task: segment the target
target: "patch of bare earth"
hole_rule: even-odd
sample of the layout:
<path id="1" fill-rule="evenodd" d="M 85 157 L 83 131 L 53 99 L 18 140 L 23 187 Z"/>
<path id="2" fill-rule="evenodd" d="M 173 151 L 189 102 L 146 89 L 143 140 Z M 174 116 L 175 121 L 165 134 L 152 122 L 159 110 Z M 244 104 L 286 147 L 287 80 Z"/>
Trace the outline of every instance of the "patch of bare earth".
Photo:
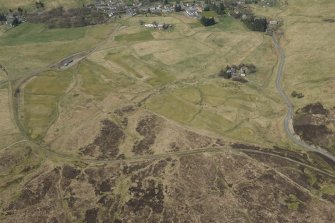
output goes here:
<path id="1" fill-rule="evenodd" d="M 298 110 L 297 111 L 294 118 L 293 125 L 295 132 L 305 141 L 315 145 L 320 146 L 327 149 L 334 154 L 335 150 L 335 108 L 330 109 L 326 109 L 321 103 L 317 102 L 318 103 L 310 104 Z"/>
<path id="2" fill-rule="evenodd" d="M 125 135 L 122 129 L 116 124 L 112 121 L 106 119 L 101 122 L 102 123 L 102 127 L 100 131 L 100 134 L 95 138 L 93 142 L 86 146 L 80 149 L 81 153 L 83 155 L 95 157 L 99 159 L 116 158 L 119 153 L 119 145 L 121 144 L 125 137 Z"/>
<path id="3" fill-rule="evenodd" d="M 151 116 L 147 116 L 140 120 L 137 125 L 136 130 L 143 138 L 140 140 L 135 142 L 132 151 L 137 155 L 149 154 L 153 154 L 153 151 L 151 150 L 151 146 L 155 143 L 157 131 L 159 126 L 158 119 L 156 116 L 152 115 Z"/>

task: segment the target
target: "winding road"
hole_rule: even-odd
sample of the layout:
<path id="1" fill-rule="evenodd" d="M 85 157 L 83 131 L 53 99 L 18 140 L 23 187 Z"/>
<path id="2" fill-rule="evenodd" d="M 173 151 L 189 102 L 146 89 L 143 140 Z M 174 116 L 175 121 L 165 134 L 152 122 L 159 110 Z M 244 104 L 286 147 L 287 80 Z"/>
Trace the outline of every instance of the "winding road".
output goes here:
<path id="1" fill-rule="evenodd" d="M 306 150 L 308 151 L 317 153 L 322 155 L 330 159 L 335 162 L 335 156 L 330 153 L 326 150 L 322 148 L 307 144 L 307 143 L 301 140 L 299 136 L 296 135 L 293 129 L 293 121 L 294 107 L 291 101 L 285 92 L 282 85 L 283 71 L 285 63 L 285 53 L 278 40 L 274 33 L 272 37 L 273 42 L 278 52 L 279 56 L 277 75 L 275 84 L 279 94 L 283 99 L 284 100 L 287 107 L 287 112 L 284 121 L 284 128 L 286 133 L 292 142 L 302 147 Z"/>

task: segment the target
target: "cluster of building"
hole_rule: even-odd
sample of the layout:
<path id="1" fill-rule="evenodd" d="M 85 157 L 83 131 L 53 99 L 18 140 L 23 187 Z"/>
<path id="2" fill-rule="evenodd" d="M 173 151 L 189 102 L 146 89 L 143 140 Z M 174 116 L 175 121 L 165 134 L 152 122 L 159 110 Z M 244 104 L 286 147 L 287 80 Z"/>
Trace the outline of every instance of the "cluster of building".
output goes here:
<path id="1" fill-rule="evenodd" d="M 5 21 L 3 21 L 6 25 L 10 27 L 14 27 L 26 21 L 26 20 L 25 16 L 21 13 L 12 12 L 8 13 L 5 17 Z"/>
<path id="2" fill-rule="evenodd" d="M 229 79 L 231 78 L 236 81 L 246 82 L 246 79 L 243 77 L 245 77 L 249 74 L 254 73 L 256 72 L 256 68 L 255 65 L 251 64 L 239 64 L 241 65 L 237 65 L 227 66 L 223 71 L 223 69 L 220 71 L 219 76 L 221 76 L 225 78 L 225 79 Z"/>
<path id="3" fill-rule="evenodd" d="M 203 10 L 203 7 L 199 5 L 195 5 L 193 6 L 189 6 L 185 7 L 185 12 L 188 16 L 195 17 L 199 17 L 201 14 Z"/>
<path id="4" fill-rule="evenodd" d="M 109 17 L 116 16 L 117 14 L 124 13 L 126 12 L 127 8 L 123 1 L 121 0 L 96 0 L 94 4 L 90 4 L 85 7 L 90 8 L 95 8 L 98 10 L 103 12 L 104 13 L 109 15 Z"/>
<path id="5" fill-rule="evenodd" d="M 134 3 L 130 4 L 123 0 L 94 0 L 96 1 L 92 4 L 85 5 L 88 8 L 94 9 L 106 14 L 110 17 L 120 16 L 120 14 L 125 14 L 129 16 L 134 16 L 138 14 L 144 14 L 148 13 L 157 14 L 163 14 L 172 13 L 176 11 L 184 11 L 185 15 L 192 17 L 199 18 L 203 11 L 207 4 L 203 1 L 183 1 L 179 3 L 168 3 L 166 0 L 165 3 L 159 2 L 147 2 L 145 3 L 137 1 L 134 1 Z M 228 14 L 234 17 L 242 20 L 247 18 L 250 14 L 250 13 L 246 4 L 261 2 L 264 5 L 271 5 L 269 0 L 237 0 L 235 1 L 225 1 L 225 5 L 227 9 Z M 15 26 L 16 23 L 20 23 L 26 21 L 23 15 L 19 13 L 14 13 L 10 13 L 6 15 L 6 19 L 5 23 L 11 26 Z M 270 30 L 275 29 L 280 23 L 276 20 L 271 20 L 267 22 L 269 22 Z M 155 28 L 162 29 L 164 24 L 153 25 L 155 24 L 146 24 L 148 28 Z M 210 4 L 222 4 L 222 1 L 217 1 Z"/>
<path id="6" fill-rule="evenodd" d="M 234 77 L 238 76 L 245 77 L 247 75 L 256 71 L 256 69 L 254 65 L 249 65 L 241 64 L 237 66 L 235 65 L 234 65 L 230 67 L 230 66 L 227 67 L 225 72 L 231 76 Z"/>
<path id="7" fill-rule="evenodd" d="M 153 3 L 149 5 L 143 5 L 142 2 L 134 3 L 131 6 L 123 2 L 125 1 L 119 0 L 95 0 L 97 1 L 93 4 L 88 5 L 87 7 L 94 7 L 98 10 L 108 14 L 111 17 L 121 14 L 125 14 L 129 16 L 134 16 L 138 14 L 149 13 L 157 14 L 160 13 L 171 13 L 175 11 L 174 6 L 169 4 L 165 5 L 161 4 Z"/>
<path id="8" fill-rule="evenodd" d="M 90 4 L 85 7 L 94 8 L 107 14 L 111 17 L 121 14 L 125 14 L 129 16 L 134 16 L 138 14 L 152 13 L 155 14 L 163 14 L 172 13 L 176 11 L 185 11 L 185 14 L 192 17 L 196 17 L 200 16 L 203 9 L 205 3 L 202 1 L 197 3 L 191 2 L 183 2 L 171 4 L 164 4 L 160 2 L 153 2 L 149 4 L 143 4 L 142 2 L 134 3 L 131 5 L 126 4 L 121 0 L 96 0 L 95 4 Z"/>

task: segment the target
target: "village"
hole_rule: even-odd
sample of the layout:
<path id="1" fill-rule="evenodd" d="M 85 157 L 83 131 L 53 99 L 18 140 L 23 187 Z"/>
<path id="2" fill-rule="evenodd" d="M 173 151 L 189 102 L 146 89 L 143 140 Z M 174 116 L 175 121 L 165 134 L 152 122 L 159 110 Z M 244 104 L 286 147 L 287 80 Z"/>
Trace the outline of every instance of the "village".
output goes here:
<path id="1" fill-rule="evenodd" d="M 254 0 L 234 0 L 208 1 L 210 0 L 202 1 L 182 1 L 170 2 L 166 0 L 163 2 L 159 1 L 155 2 L 141 2 L 143 1 L 126 2 L 122 0 L 95 0 L 95 2 L 90 4 L 84 5 L 83 6 L 86 11 L 93 12 L 90 14 L 95 14 L 100 13 L 112 19 L 121 17 L 122 16 L 127 16 L 131 17 L 140 14 L 152 14 L 160 16 L 166 14 L 178 12 L 183 12 L 187 16 L 197 19 L 204 17 L 204 11 L 213 11 L 220 15 L 226 14 L 247 23 L 250 19 L 253 25 L 254 20 L 254 16 L 248 8 L 247 4 L 259 4 L 263 7 L 272 7 L 277 0 L 264 0 L 260 1 Z M 19 7 L 18 9 L 11 9 L 5 13 L 0 11 L 0 25 L 4 24 L 11 28 L 27 21 L 29 22 L 29 12 Z M 268 25 L 270 32 L 276 28 L 279 24 L 278 20 L 274 19 L 263 19 L 263 27 L 259 30 L 255 29 L 254 31 L 260 31 L 264 32 Z M 45 3 L 42 1 L 36 1 L 35 4 L 36 13 L 39 15 L 44 13 Z M 162 24 L 157 25 L 153 24 L 147 24 L 146 27 L 150 28 L 165 29 Z M 215 24 L 212 21 L 209 25 Z M 204 22 L 203 25 L 207 26 Z"/>
<path id="2" fill-rule="evenodd" d="M 189 16 L 196 17 L 200 16 L 203 9 L 205 5 L 205 1 L 192 2 L 194 1 L 186 2 L 186 1 L 178 3 L 177 2 L 173 3 L 167 3 L 167 1 L 164 3 L 160 2 L 144 3 L 140 2 L 131 4 L 126 4 L 122 1 L 114 1 L 108 0 L 110 1 L 97 1 L 93 4 L 88 5 L 87 7 L 94 7 L 99 10 L 107 14 L 111 17 L 119 16 L 120 14 L 124 14 L 128 16 L 134 16 L 138 14 L 145 14 L 149 13 L 158 15 L 165 14 L 182 11 L 185 11 L 185 14 Z"/>

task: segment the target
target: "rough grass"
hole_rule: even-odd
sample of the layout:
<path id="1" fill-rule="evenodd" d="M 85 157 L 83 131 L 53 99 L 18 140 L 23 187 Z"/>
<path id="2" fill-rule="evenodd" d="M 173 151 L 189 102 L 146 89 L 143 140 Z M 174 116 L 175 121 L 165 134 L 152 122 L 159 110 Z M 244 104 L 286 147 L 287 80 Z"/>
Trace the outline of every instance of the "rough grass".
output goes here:
<path id="1" fill-rule="evenodd" d="M 250 80 L 257 83 L 259 86 L 263 86 L 263 87 L 267 85 L 272 81 L 271 76 L 275 76 L 276 74 L 275 66 L 277 59 L 276 53 L 273 47 L 273 44 L 270 38 L 264 38 L 264 40 L 261 45 L 260 45 L 242 62 L 248 64 L 250 63 L 255 65 L 257 70 L 256 73 L 249 75 Z"/>
<path id="2" fill-rule="evenodd" d="M 270 95 L 277 99 L 274 88 L 260 90 L 260 86 L 272 81 L 272 69 L 277 62 L 275 53 L 272 49 L 271 38 L 258 33 L 246 30 L 243 24 L 232 18 L 223 16 L 216 26 L 208 27 L 198 27 L 196 32 L 182 32 L 182 30 L 192 30 L 189 25 L 195 22 L 184 23 L 182 19 L 170 19 L 177 24 L 171 33 L 156 30 L 150 39 L 143 38 L 143 30 L 137 28 L 142 17 L 132 18 L 125 22 L 126 27 L 121 30 L 121 37 L 127 39 L 128 48 L 108 55 L 105 59 L 115 64 L 128 74 L 139 80 L 149 83 L 154 88 L 164 86 L 174 86 L 169 90 L 159 93 L 149 99 L 145 104 L 146 108 L 173 120 L 192 127 L 209 131 L 236 139 L 241 139 L 241 133 L 244 141 L 267 144 L 271 139 L 279 144 L 286 140 L 281 139 L 282 130 L 277 126 L 281 121 L 278 111 L 282 108 L 279 100 L 275 101 L 270 99 L 265 95 Z M 215 76 L 219 70 L 227 65 L 238 64 L 243 62 L 254 63 L 258 68 L 258 72 L 248 77 L 250 83 L 242 85 L 216 77 L 213 81 L 208 76 Z M 184 81 L 196 84 L 191 86 L 184 85 Z M 144 17 L 144 21 L 151 21 L 154 19 Z M 267 131 L 270 127 L 271 131 Z"/>
<path id="3" fill-rule="evenodd" d="M 171 94 L 167 94 L 165 95 L 160 95 L 152 99 L 148 102 L 146 106 L 150 109 L 154 111 L 163 115 L 168 118 L 182 123 L 189 124 L 193 117 L 198 111 L 199 107 L 198 109 L 196 105 L 186 102 L 178 98 Z"/>
<path id="4" fill-rule="evenodd" d="M 149 30 L 145 30 L 137 33 L 131 34 L 120 35 L 115 37 L 115 40 L 118 41 L 128 41 L 126 42 L 133 41 L 144 41 L 153 39 L 153 36 L 152 36 L 150 31 Z"/>
<path id="5" fill-rule="evenodd" d="M 145 30 L 139 27 L 139 20 L 150 22 L 154 21 L 155 17 L 136 17 L 119 21 L 125 26 L 116 33 L 115 41 L 105 43 L 101 48 L 106 48 L 105 54 L 94 53 L 90 56 L 93 60 L 87 59 L 79 64 L 76 70 L 77 74 L 78 90 L 88 97 L 95 99 L 95 103 L 99 103 L 111 94 L 115 95 L 132 85 L 136 88 L 142 87 L 153 92 L 158 92 L 144 104 L 147 108 L 168 118 L 194 128 L 207 130 L 217 134 L 228 136 L 235 139 L 241 139 L 240 132 L 244 134 L 244 141 L 253 142 L 257 141 L 267 143 L 265 138 L 280 142 L 278 128 L 271 132 L 264 130 L 269 127 L 273 128 L 277 123 L 275 111 L 277 107 L 276 103 L 263 98 L 263 92 L 258 92 L 252 83 L 241 85 L 216 77 L 217 72 L 227 65 L 238 64 L 244 61 L 253 61 L 260 69 L 255 75 L 254 81 L 260 84 L 272 74 L 268 72 L 277 61 L 259 62 L 274 56 L 274 52 L 267 49 L 271 42 L 270 37 L 263 37 L 262 34 L 247 31 L 239 21 L 226 17 L 222 17 L 218 24 L 212 27 L 200 27 L 192 29 L 189 24 L 193 24 L 194 20 L 181 19 L 179 15 L 175 17 L 164 17 L 164 21 L 174 23 L 176 27 L 170 32 Z M 25 101 L 25 118 L 27 127 L 35 137 L 42 135 L 57 115 L 57 107 L 64 91 L 55 86 L 49 86 L 48 81 L 52 80 L 50 75 L 46 74 L 33 80 L 25 91 L 28 97 Z M 15 31 L 13 42 L 21 43 L 23 54 L 27 53 L 37 45 L 49 45 L 53 47 L 72 44 L 71 50 L 91 41 L 95 37 L 102 39 L 101 34 L 106 34 L 110 24 L 96 27 L 89 27 L 78 41 L 71 40 L 71 35 L 66 37 L 62 36 L 64 30 L 58 30 L 51 34 L 38 26 L 29 33 L 20 34 L 20 30 Z M 32 36 L 39 32 L 46 32 L 43 43 L 32 43 Z M 45 54 L 42 47 L 39 56 L 49 62 L 55 55 L 44 58 Z M 79 35 L 77 30 L 72 30 L 74 36 Z M 32 62 L 38 56 L 33 53 Z M 259 133 L 263 137 L 254 137 Z M 26 34 L 29 38 L 21 36 Z M 64 71 L 62 75 L 68 72 Z"/>
<path id="6" fill-rule="evenodd" d="M 210 29 L 215 28 L 220 29 L 220 31 L 247 31 L 247 29 L 243 23 L 242 24 L 239 20 L 232 18 L 234 17 L 227 16 L 223 16 L 218 19 L 219 21 L 218 23 L 213 26 L 209 27 Z"/>
<path id="7" fill-rule="evenodd" d="M 5 145 L 8 145 L 14 142 L 20 138 L 19 133 L 19 132 L 16 128 L 16 127 L 12 121 L 12 117 L 10 113 L 10 108 L 8 102 L 9 99 L 7 87 L 6 89 L 0 89 L 0 140 L 0 148 Z"/>
<path id="8" fill-rule="evenodd" d="M 203 129 L 225 136 L 239 140 L 242 134 L 244 139 L 242 140 L 255 143 L 266 143 L 269 139 L 281 141 L 277 138 L 281 130 L 275 129 L 276 121 L 271 119 L 278 117 L 278 112 L 276 112 L 276 103 L 264 100 L 262 95 L 258 92 L 247 86 L 242 86 L 238 84 L 230 83 L 222 85 L 217 83 L 200 84 L 196 87 L 192 87 L 178 88 L 165 94 L 161 94 L 152 98 L 147 102 L 146 107 L 168 118 L 176 121 L 199 129 Z M 219 83 L 224 81 L 218 79 Z M 274 130 L 268 131 L 269 128 Z"/>
<path id="9" fill-rule="evenodd" d="M 154 77 L 150 78 L 148 81 L 149 84 L 155 86 L 164 85 L 170 83 L 175 80 L 175 77 L 167 72 L 158 68 L 154 70 L 153 69 L 154 75 Z"/>
<path id="10" fill-rule="evenodd" d="M 335 58 L 335 48 L 332 37 L 335 33 L 335 27 L 333 23 L 324 22 L 323 18 L 333 18 L 333 13 L 330 11 L 335 9 L 335 2 L 322 0 L 315 4 L 311 2 L 301 0 L 296 2 L 286 11 L 285 24 L 285 41 L 281 41 L 285 46 L 286 54 L 287 58 L 284 73 L 284 85 L 287 93 L 289 94 L 294 90 L 301 92 L 306 96 L 302 99 L 294 99 L 293 101 L 296 107 L 301 107 L 307 104 L 318 101 L 329 107 L 334 106 L 334 100 L 332 96 L 335 94 L 334 81 L 334 75 L 335 65 L 333 62 Z M 293 13 L 296 7 L 300 7 L 298 11 L 299 16 Z"/>
<path id="11" fill-rule="evenodd" d="M 132 84 L 132 81 L 122 75 L 118 75 L 98 64 L 88 60 L 83 63 L 79 66 L 78 73 L 79 77 L 81 80 L 81 91 L 89 95 L 93 96 L 97 99 L 103 99 L 109 92 L 117 90 Z"/>
<path id="12" fill-rule="evenodd" d="M 53 71 L 47 72 L 42 75 L 35 78 L 25 86 L 24 92 L 23 105 L 24 103 L 23 113 L 25 126 L 32 138 L 40 139 L 45 133 L 57 116 L 58 112 L 58 103 L 61 98 L 65 93 L 70 84 L 73 79 L 73 76 L 71 70 L 66 72 L 57 72 Z"/>

